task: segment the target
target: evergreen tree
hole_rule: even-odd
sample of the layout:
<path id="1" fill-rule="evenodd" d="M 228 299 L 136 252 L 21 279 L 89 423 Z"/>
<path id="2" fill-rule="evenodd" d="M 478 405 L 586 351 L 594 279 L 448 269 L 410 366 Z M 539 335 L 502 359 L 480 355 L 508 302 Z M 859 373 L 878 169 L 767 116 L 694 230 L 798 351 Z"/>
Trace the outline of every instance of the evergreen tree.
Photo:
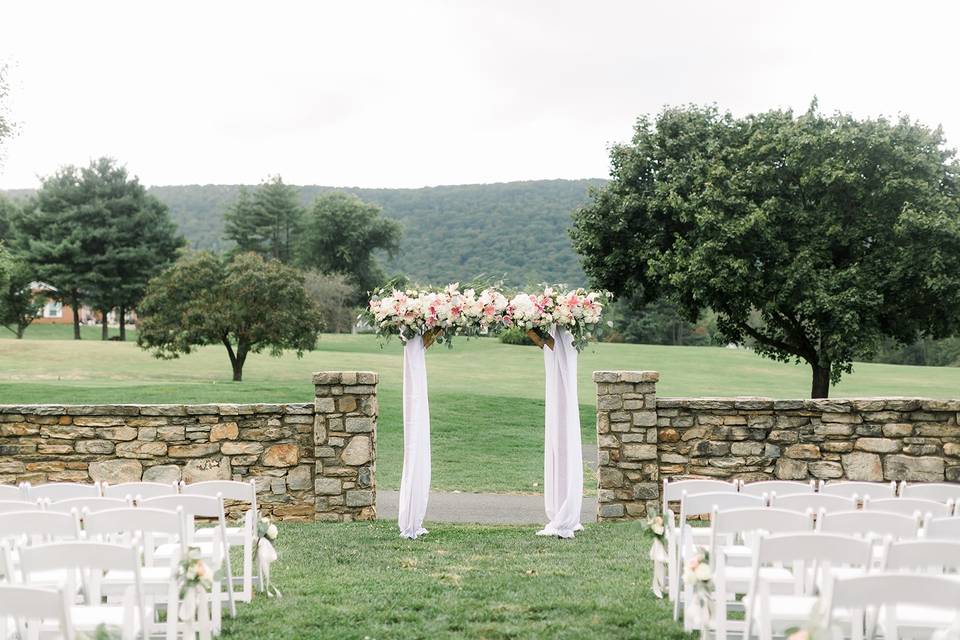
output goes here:
<path id="1" fill-rule="evenodd" d="M 296 188 L 285 184 L 279 175 L 265 181 L 252 193 L 242 188 L 238 197 L 225 214 L 225 235 L 236 244 L 237 252 L 253 252 L 288 264 L 293 258 L 293 248 L 300 228 L 303 210 L 299 203 Z"/>

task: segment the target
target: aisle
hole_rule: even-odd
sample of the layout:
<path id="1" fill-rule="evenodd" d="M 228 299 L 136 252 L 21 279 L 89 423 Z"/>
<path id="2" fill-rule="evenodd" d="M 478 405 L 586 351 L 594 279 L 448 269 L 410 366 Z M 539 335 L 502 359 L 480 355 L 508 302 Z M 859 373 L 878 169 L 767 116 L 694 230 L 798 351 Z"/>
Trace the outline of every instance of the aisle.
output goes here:
<path id="1" fill-rule="evenodd" d="M 495 524 L 544 524 L 545 520 L 543 495 L 519 495 L 486 493 L 431 492 L 426 517 L 426 522 Z M 396 520 L 398 512 L 398 491 L 378 490 L 376 503 L 378 519 L 385 520 Z M 596 496 L 584 496 L 581 521 L 585 523 L 596 522 Z"/>

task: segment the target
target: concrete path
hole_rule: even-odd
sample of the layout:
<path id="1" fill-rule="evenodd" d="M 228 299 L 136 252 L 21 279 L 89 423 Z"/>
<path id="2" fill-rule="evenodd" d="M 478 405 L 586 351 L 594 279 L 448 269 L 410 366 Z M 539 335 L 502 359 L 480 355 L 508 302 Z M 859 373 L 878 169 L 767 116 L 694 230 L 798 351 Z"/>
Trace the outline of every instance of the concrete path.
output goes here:
<path id="1" fill-rule="evenodd" d="M 520 495 L 485 493 L 443 492 L 430 492 L 426 521 L 452 523 L 511 524 L 544 524 L 546 520 L 542 495 Z M 377 490 L 377 508 L 378 519 L 395 520 L 398 515 L 398 491 Z M 584 496 L 581 521 L 585 523 L 596 521 L 596 496 Z M 584 444 L 583 449 L 584 462 L 592 472 L 596 470 L 597 446 Z"/>
<path id="2" fill-rule="evenodd" d="M 426 522 L 498 524 L 520 524 L 543 525 L 546 521 L 542 495 L 522 495 L 479 493 L 431 492 L 426 517 Z M 396 520 L 398 513 L 398 491 L 377 490 L 377 519 Z M 585 523 L 596 521 L 596 496 L 584 496 L 581 521 Z"/>

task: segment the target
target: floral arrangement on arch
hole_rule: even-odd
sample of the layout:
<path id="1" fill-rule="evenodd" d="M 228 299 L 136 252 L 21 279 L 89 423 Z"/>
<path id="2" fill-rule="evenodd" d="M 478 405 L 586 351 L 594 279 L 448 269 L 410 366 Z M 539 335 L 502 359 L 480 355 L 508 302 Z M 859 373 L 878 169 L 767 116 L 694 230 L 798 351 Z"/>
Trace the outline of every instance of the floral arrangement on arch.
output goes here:
<path id="1" fill-rule="evenodd" d="M 554 347 L 549 331 L 553 325 L 570 331 L 576 348 L 581 351 L 588 343 L 600 321 L 604 305 L 611 297 L 609 293 L 602 291 L 589 292 L 582 288 L 566 291 L 549 287 L 534 293 L 519 292 L 509 298 L 496 287 L 481 289 L 469 288 L 461 291 L 459 283 L 454 283 L 443 289 L 433 290 L 383 288 L 373 293 L 367 308 L 358 319 L 372 326 L 379 337 L 399 336 L 404 342 L 417 335 L 423 336 L 426 348 L 434 342 L 446 342 L 450 347 L 455 336 L 475 337 L 495 334 L 506 328 L 517 327 L 524 330 L 538 346 Z"/>

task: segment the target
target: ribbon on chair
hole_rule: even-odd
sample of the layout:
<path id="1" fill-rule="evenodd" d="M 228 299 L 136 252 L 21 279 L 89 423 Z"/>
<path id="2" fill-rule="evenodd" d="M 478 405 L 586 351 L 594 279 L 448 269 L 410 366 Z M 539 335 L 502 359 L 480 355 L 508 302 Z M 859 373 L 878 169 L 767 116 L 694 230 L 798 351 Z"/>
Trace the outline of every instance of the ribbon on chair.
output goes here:
<path id="1" fill-rule="evenodd" d="M 257 557 L 260 579 L 261 592 L 265 592 L 270 597 L 282 598 L 282 593 L 271 583 L 271 566 L 278 558 L 278 554 L 275 548 L 269 539 L 265 536 L 259 538 L 257 545 Z"/>
<path id="2" fill-rule="evenodd" d="M 650 548 L 649 557 L 653 564 L 653 571 L 651 587 L 653 594 L 659 599 L 663 599 L 663 591 L 666 585 L 666 574 L 667 564 L 669 560 L 667 551 L 661 539 L 655 538 Z"/>
<path id="3" fill-rule="evenodd" d="M 192 639 L 198 636 L 200 640 L 211 640 L 210 620 L 208 616 L 209 594 L 202 586 L 198 585 L 186 590 L 181 597 L 178 609 L 178 618 L 185 624 L 184 637 Z"/>

